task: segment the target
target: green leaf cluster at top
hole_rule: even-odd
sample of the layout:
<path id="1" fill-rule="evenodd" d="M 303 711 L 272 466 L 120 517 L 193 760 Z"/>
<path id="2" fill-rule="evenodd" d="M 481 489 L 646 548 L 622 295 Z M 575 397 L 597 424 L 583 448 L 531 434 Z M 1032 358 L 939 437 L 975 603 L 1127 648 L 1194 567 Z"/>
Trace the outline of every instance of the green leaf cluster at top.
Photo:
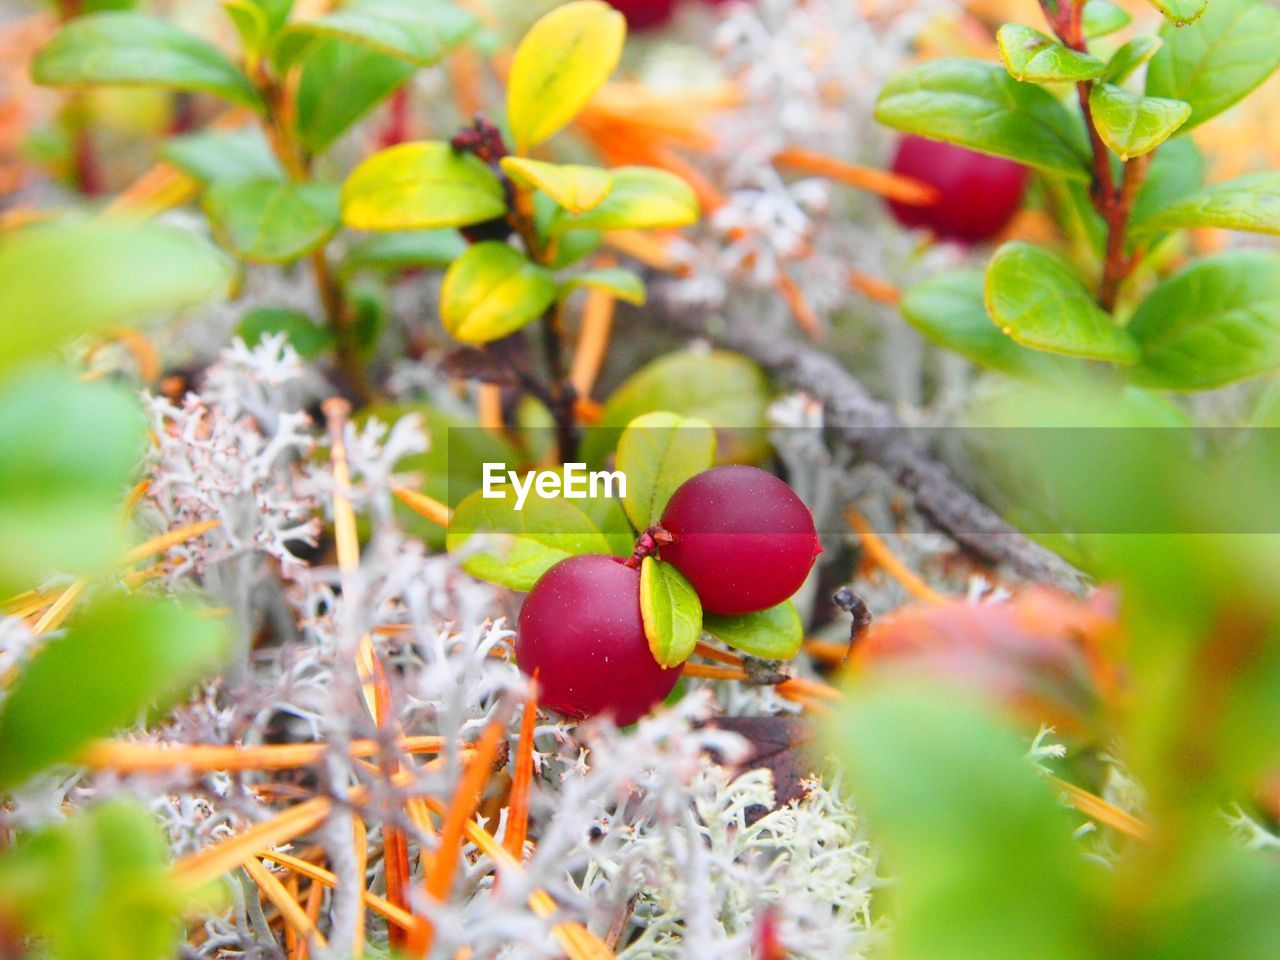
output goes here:
<path id="1" fill-rule="evenodd" d="M 1155 245 L 1175 231 L 1202 226 L 1280 235 L 1280 173 L 1260 173 L 1202 188 L 1198 152 L 1184 133 L 1241 100 L 1280 67 L 1280 7 L 1251 0 L 1152 0 L 1167 18 L 1158 36 L 1132 37 L 1104 60 L 1089 52 L 1086 41 L 1126 26 L 1127 14 L 1102 0 L 1084 4 L 1080 39 L 1070 42 L 1022 25 L 1006 24 L 998 33 L 1001 66 L 972 59 L 941 59 L 914 66 L 889 81 L 877 102 L 877 119 L 898 129 L 1014 160 L 1037 169 L 1064 209 L 1075 210 L 1083 245 L 1070 260 L 1046 248 L 1018 241 L 998 249 L 983 276 L 968 270 L 931 278 L 908 291 L 901 304 L 905 318 L 930 338 L 982 365 L 1025 379 L 1068 381 L 1088 375 L 1083 359 L 1114 365 L 1123 379 L 1152 390 L 1197 390 L 1280 369 L 1280 312 L 1273 307 L 1280 257 L 1268 252 L 1224 253 L 1160 280 L 1141 302 L 1093 294 L 1103 272 L 1117 288 Z M 1078 85 L 1081 97 L 1058 95 L 1053 84 Z M 1065 21 L 1074 0 L 1048 7 Z M 1101 155 L 1091 156 L 1087 123 L 1092 125 Z M 1096 183 L 1100 165 L 1115 179 L 1108 187 Z M 1146 67 L 1143 89 L 1127 86 Z M 1087 102 L 1087 115 L 1065 103 Z"/>
<path id="2" fill-rule="evenodd" d="M 463 499 L 451 517 L 447 538 L 448 549 L 461 555 L 463 568 L 476 577 L 520 591 L 528 591 L 549 568 L 570 556 L 591 553 L 612 554 L 640 564 L 640 609 L 651 651 L 663 668 L 677 667 L 689 658 L 704 631 L 748 654 L 771 659 L 788 659 L 798 651 L 803 632 L 799 614 L 789 600 L 770 610 L 735 617 L 704 615 L 697 593 L 680 572 L 651 553 L 636 551 L 637 538 L 658 523 L 669 498 L 683 482 L 714 465 L 717 433 L 708 421 L 656 410 L 637 417 L 620 433 L 615 468 L 626 477 L 626 493 L 620 500 L 602 496 L 571 501 L 531 493 L 518 510 L 514 492 L 497 499 L 477 491 Z"/>
<path id="3" fill-rule="evenodd" d="M 507 124 L 514 152 L 485 159 L 442 142 L 405 143 L 379 152 L 361 163 L 346 180 L 341 197 L 342 218 L 350 228 L 373 231 L 397 231 L 464 227 L 504 220 L 521 241 L 519 248 L 498 240 L 477 243 L 459 256 L 447 271 L 441 295 L 441 318 L 450 335 L 466 343 L 483 344 L 515 333 L 579 287 L 599 287 L 635 304 L 644 301 L 641 280 L 624 270 L 588 271 L 560 277 L 554 272 L 575 263 L 598 247 L 603 231 L 687 226 L 696 221 L 700 208 L 691 187 L 671 173 L 642 166 L 609 170 L 581 164 L 560 164 L 531 158 L 526 154 L 568 124 L 606 81 L 618 62 L 625 36 L 625 19 L 602 0 L 575 0 L 551 11 L 533 25 L 515 51 L 508 83 Z"/>

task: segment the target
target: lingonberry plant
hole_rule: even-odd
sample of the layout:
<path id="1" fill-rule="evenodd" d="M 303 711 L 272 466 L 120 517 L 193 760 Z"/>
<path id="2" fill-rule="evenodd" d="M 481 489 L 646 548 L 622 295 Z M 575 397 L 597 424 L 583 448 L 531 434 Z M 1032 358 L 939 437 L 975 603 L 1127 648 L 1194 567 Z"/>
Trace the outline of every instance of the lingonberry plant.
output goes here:
<path id="1" fill-rule="evenodd" d="M 1088 376 L 1087 360 L 1107 365 L 1119 380 L 1152 390 L 1195 392 L 1280 368 L 1276 312 L 1261 305 L 1275 302 L 1280 262 L 1270 250 L 1232 251 L 1193 260 L 1167 276 L 1168 251 L 1186 230 L 1207 227 L 1277 234 L 1277 174 L 1263 173 L 1205 186 L 1197 180 L 1189 132 L 1229 108 L 1265 81 L 1280 64 L 1280 12 L 1269 2 L 1222 0 L 1157 3 L 1168 18 L 1157 36 L 1138 36 L 1118 46 L 1105 37 L 1128 22 L 1128 13 L 1102 0 L 1040 0 L 1048 32 L 1017 24 L 1004 25 L 997 36 L 1002 65 L 971 59 L 939 59 L 910 68 L 890 81 L 880 95 L 876 116 L 898 130 L 1023 163 L 1038 172 L 1073 232 L 1069 254 L 1020 239 L 996 249 L 983 276 L 968 272 L 934 275 L 906 293 L 902 312 L 924 334 L 981 364 L 1020 376 Z M 964 229 L 981 233 L 1003 200 L 971 197 Z M 1037 352 L 1075 359 L 1045 364 Z"/>

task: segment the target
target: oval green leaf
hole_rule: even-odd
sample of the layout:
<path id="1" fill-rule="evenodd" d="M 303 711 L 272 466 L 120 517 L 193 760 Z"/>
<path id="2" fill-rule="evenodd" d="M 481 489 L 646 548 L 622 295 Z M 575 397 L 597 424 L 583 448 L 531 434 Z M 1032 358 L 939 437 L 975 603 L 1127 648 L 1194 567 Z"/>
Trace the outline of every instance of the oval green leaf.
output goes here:
<path id="1" fill-rule="evenodd" d="M 560 289 L 562 297 L 568 296 L 577 289 L 586 288 L 605 290 L 618 299 L 638 306 L 643 305 L 646 299 L 646 289 L 640 277 L 631 271 L 620 268 L 598 268 L 571 277 L 563 282 Z"/>
<path id="2" fill-rule="evenodd" d="M 665 669 L 678 666 L 691 656 L 701 636 L 703 623 L 703 610 L 699 599 L 691 584 L 677 569 L 650 556 L 642 560 L 640 583 L 640 605 L 645 633 L 654 659 Z"/>
<path id="3" fill-rule="evenodd" d="M 326 151 L 347 130 L 411 77 L 414 67 L 410 63 L 372 49 L 322 37 L 312 44 L 302 68 L 298 86 L 296 126 L 299 139 L 310 152 L 319 153 Z M 334 90 L 342 90 L 342 96 L 333 96 Z"/>
<path id="4" fill-rule="evenodd" d="M 664 170 L 640 166 L 619 167 L 611 171 L 613 182 L 608 195 L 596 207 L 576 216 L 565 213 L 552 222 L 552 233 L 558 233 L 569 230 L 602 230 L 671 228 L 691 225 L 699 219 L 700 207 L 692 188 L 681 178 Z"/>
<path id="5" fill-rule="evenodd" d="M 430 0 L 363 0 L 321 17 L 297 22 L 289 26 L 282 46 L 286 59 L 306 49 L 304 37 L 321 37 L 345 41 L 406 62 L 417 67 L 427 67 L 435 64 L 451 49 L 475 31 L 480 23 L 473 15 L 454 3 Z"/>
<path id="6" fill-rule="evenodd" d="M 1255 0 L 1212 0 L 1204 15 L 1194 23 L 1182 28 L 1167 22 L 1160 31 L 1164 43 L 1148 67 L 1146 91 L 1148 95 L 1184 100 L 1193 106 L 1189 126 L 1196 126 L 1223 112 L 1261 84 L 1280 66 L 1280 11 L 1272 4 Z"/>
<path id="7" fill-rule="evenodd" d="M 455 152 L 447 143 L 433 141 L 402 144 L 377 153 L 356 167 L 345 183 L 342 192 L 342 210 L 344 222 L 355 229 L 378 230 L 405 230 L 463 226 L 502 216 L 507 210 L 502 184 L 481 160 L 473 155 Z"/>
<path id="8" fill-rule="evenodd" d="M 884 88 L 877 103 L 876 118 L 882 123 L 900 130 L 1012 159 L 1071 179 L 1086 180 L 1089 176 L 1089 155 L 1082 125 L 1051 94 L 1037 86 L 1018 82 L 998 65 L 964 57 L 926 62 L 895 75 Z"/>
<path id="9" fill-rule="evenodd" d="M 628 517 L 637 530 L 644 530 L 659 520 L 670 497 L 680 485 L 693 476 L 709 468 L 714 462 L 716 440 L 713 428 L 704 420 L 683 417 L 669 412 L 652 412 L 639 417 L 630 423 L 622 433 L 617 450 L 617 468 L 626 478 L 626 494 L 622 500 Z"/>
<path id="10" fill-rule="evenodd" d="M 36 224 L 10 232 L 0 239 L 0 371 L 57 346 L 72 337 L 116 324 L 133 325 L 154 315 L 195 304 L 227 289 L 231 274 L 229 261 L 211 243 L 192 233 L 161 225 L 103 221 Z"/>
<path id="11" fill-rule="evenodd" d="M 161 149 L 161 155 L 169 162 L 193 178 L 206 184 L 223 180 L 246 179 L 284 179 L 285 173 L 258 126 L 249 126 L 235 131 L 205 130 L 169 139 Z"/>
<path id="12" fill-rule="evenodd" d="M 759 612 L 734 616 L 707 614 L 703 617 L 703 630 L 720 641 L 748 655 L 768 660 L 788 660 L 798 653 L 804 638 L 803 624 L 797 609 L 790 599 L 778 605 Z"/>
<path id="13" fill-rule="evenodd" d="M 373 236 L 350 249 L 344 258 L 342 266 L 344 273 L 351 274 L 362 270 L 387 271 L 416 267 L 446 267 L 468 250 L 468 244 L 456 230 L 447 229 L 381 233 Z"/>
<path id="14" fill-rule="evenodd" d="M 530 262 L 522 253 L 500 241 L 486 241 L 473 246 L 454 262 L 446 273 L 441 290 L 441 318 L 446 330 L 456 339 L 469 343 L 486 343 L 509 335 L 537 318 L 555 301 L 557 290 L 554 276 L 546 269 Z"/>
<path id="15" fill-rule="evenodd" d="M 549 138 L 570 122 L 607 80 L 620 59 L 626 33 L 626 22 L 622 14 L 601 0 L 573 0 L 546 13 L 530 29 L 515 50 L 508 83 L 508 122 L 519 154 Z"/>
<path id="16" fill-rule="evenodd" d="M 98 599 L 76 616 L 63 636 L 52 641 L 25 666 L 0 709 L 0 791 L 10 789 L 51 764 L 69 761 L 91 740 L 130 723 L 148 706 L 166 707 L 184 696 L 195 683 L 217 667 L 227 654 L 229 635 L 223 622 L 190 606 L 137 596 L 111 595 Z"/>
<path id="17" fill-rule="evenodd" d="M 1006 24 L 998 30 L 997 40 L 1001 57 L 1010 75 L 1020 81 L 1037 83 L 1054 82 L 1075 82 L 1091 80 L 1101 75 L 1106 67 L 1102 61 L 1088 54 L 1073 50 L 1034 29 L 1015 24 Z"/>
<path id="18" fill-rule="evenodd" d="M 612 177 L 609 171 L 595 167 L 575 164 L 563 165 L 508 155 L 501 160 L 502 169 L 520 187 L 541 189 L 569 213 L 578 214 L 597 207 L 607 196 L 612 186 Z"/>
<path id="19" fill-rule="evenodd" d="M 242 259 L 260 263 L 289 263 L 324 245 L 340 225 L 339 194 L 337 187 L 329 184 L 270 180 L 237 180 L 216 183 L 207 190 L 204 197 L 204 206 L 218 236 L 232 252 Z"/>
<path id="20" fill-rule="evenodd" d="M 1132 18 L 1128 12 L 1109 0 L 1087 0 L 1083 11 L 1082 24 L 1086 37 L 1090 39 L 1108 35 L 1122 29 L 1130 23 Z"/>
<path id="21" fill-rule="evenodd" d="M 1177 26 L 1183 26 L 1199 19 L 1206 11 L 1209 0 L 1150 0 L 1148 1 L 1170 21 Z"/>
<path id="22" fill-rule="evenodd" d="M 452 515 L 446 537 L 448 552 L 463 552 L 462 568 L 477 578 L 526 593 L 550 567 L 567 557 L 590 553 L 610 554 L 610 542 L 583 512 L 563 499 L 539 497 L 532 491 L 517 511 L 517 496 L 509 485 L 504 485 L 502 497 L 485 497 L 482 489 L 463 499 Z"/>
<path id="23" fill-rule="evenodd" d="M 207 42 L 157 18 L 131 12 L 107 12 L 75 18 L 67 23 L 36 55 L 31 69 L 37 83 L 55 86 L 116 85 L 153 86 L 215 94 L 233 102 L 260 109 L 262 103 L 250 79 Z"/>
<path id="24" fill-rule="evenodd" d="M 1000 248 L 988 266 L 984 292 L 988 311 L 998 327 L 1019 343 L 1040 350 L 1124 364 L 1137 363 L 1141 352 L 1130 335 L 1112 322 L 1111 317 L 1099 307 L 1071 266 L 1049 250 L 1024 242 L 1012 242 Z"/>
<path id="25" fill-rule="evenodd" d="M 1108 61 L 1102 79 L 1107 83 L 1120 84 L 1153 57 L 1164 43 L 1158 36 L 1140 36 L 1125 43 Z"/>
<path id="26" fill-rule="evenodd" d="M 1131 229 L 1135 237 L 1147 237 L 1174 229 L 1210 227 L 1275 235 L 1280 235 L 1280 172 L 1264 172 L 1213 185 L 1186 199 L 1155 211 L 1145 218 L 1134 222 Z"/>
<path id="27" fill-rule="evenodd" d="M 1093 84 L 1089 99 L 1092 116 L 1097 130 L 1106 145 L 1125 161 L 1151 152 L 1185 124 L 1191 114 L 1191 105 L 1180 100 L 1141 96 L 1109 83 Z"/>
<path id="28" fill-rule="evenodd" d="M 1280 369 L 1280 256 L 1266 251 L 1238 251 L 1207 258 L 1162 281 L 1134 314 L 1128 328 L 1143 351 L 1142 362 L 1131 371 L 1135 383 L 1149 387 L 1182 391 L 1207 389 Z"/>
<path id="29" fill-rule="evenodd" d="M 965 357 L 976 364 L 1014 376 L 1037 381 L 1051 379 L 1060 380 L 1077 372 L 1073 362 L 1023 346 L 1001 331 L 990 319 L 984 301 L 984 277 L 982 271 L 963 269 L 934 275 L 910 288 L 903 297 L 900 306 L 903 316 L 930 340 Z"/>

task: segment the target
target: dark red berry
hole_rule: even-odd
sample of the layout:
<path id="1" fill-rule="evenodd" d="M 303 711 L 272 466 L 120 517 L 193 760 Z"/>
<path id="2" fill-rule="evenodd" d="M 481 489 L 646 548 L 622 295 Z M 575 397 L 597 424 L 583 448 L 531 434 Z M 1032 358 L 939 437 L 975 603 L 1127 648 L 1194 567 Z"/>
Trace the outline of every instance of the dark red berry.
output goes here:
<path id="1" fill-rule="evenodd" d="M 518 618 L 516 657 L 520 669 L 529 675 L 538 674 L 541 705 L 575 719 L 610 713 L 619 725 L 631 724 L 669 695 L 683 668 L 663 669 L 652 656 L 644 630 L 640 607 L 640 574 L 617 558 L 594 553 L 567 558 L 546 571 L 527 595 Z"/>
<path id="2" fill-rule="evenodd" d="M 890 200 L 889 205 L 897 221 L 907 227 L 925 227 L 943 238 L 975 243 L 989 239 L 1002 230 L 1021 206 L 1028 180 L 1028 171 L 1024 166 L 1005 159 L 975 152 L 962 147 L 907 135 L 901 140 L 892 168 L 894 173 L 914 178 L 936 187 L 940 193 L 938 203 L 927 206 L 913 206 Z"/>
<path id="3" fill-rule="evenodd" d="M 786 483 L 763 470 L 749 466 L 720 466 L 700 473 L 681 485 L 670 498 L 660 524 L 674 539 L 660 548 L 660 557 L 677 567 L 695 588 L 705 610 L 721 614 L 740 614 L 767 609 L 789 598 L 801 587 L 821 549 L 811 513 Z"/>
<path id="4" fill-rule="evenodd" d="M 630 30 L 643 30 L 659 27 L 670 21 L 677 5 L 677 0 L 607 0 L 611 5 L 623 14 L 627 21 Z"/>

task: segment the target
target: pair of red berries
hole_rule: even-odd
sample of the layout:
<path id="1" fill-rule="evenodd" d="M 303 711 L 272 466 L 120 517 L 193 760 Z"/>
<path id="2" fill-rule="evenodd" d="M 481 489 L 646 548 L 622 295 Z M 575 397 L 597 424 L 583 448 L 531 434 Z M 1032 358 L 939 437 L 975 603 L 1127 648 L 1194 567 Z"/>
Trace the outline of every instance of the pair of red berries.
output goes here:
<path id="1" fill-rule="evenodd" d="M 516 658 L 525 674 L 537 673 L 543 705 L 575 719 L 610 712 L 619 725 L 631 724 L 668 695 L 682 673 L 679 667 L 663 669 L 650 652 L 640 608 L 640 572 L 620 558 L 591 553 L 561 560 L 539 579 L 526 598 L 518 619 Z M 811 513 L 785 482 L 758 468 L 747 466 L 721 466 L 704 471 L 682 484 L 670 498 L 659 525 L 671 539 L 659 547 L 659 558 L 677 568 L 695 589 L 706 612 L 735 615 L 767 609 L 790 598 L 804 582 L 820 549 Z"/>

